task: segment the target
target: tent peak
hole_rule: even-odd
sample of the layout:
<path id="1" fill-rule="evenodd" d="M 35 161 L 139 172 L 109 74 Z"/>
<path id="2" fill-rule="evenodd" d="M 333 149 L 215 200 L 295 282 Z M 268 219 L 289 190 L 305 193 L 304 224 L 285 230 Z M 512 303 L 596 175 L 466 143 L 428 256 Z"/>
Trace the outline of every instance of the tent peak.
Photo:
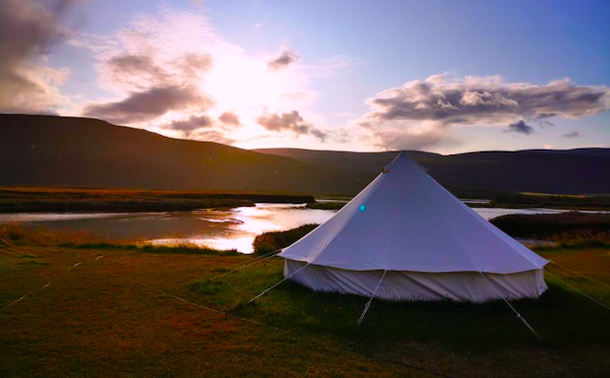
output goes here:
<path id="1" fill-rule="evenodd" d="M 404 150 L 401 150 L 396 158 L 390 163 L 383 167 L 382 172 L 387 173 L 385 172 L 389 172 L 392 168 L 396 168 L 400 165 L 407 164 L 415 164 L 415 163 L 411 158 L 408 153 Z"/>

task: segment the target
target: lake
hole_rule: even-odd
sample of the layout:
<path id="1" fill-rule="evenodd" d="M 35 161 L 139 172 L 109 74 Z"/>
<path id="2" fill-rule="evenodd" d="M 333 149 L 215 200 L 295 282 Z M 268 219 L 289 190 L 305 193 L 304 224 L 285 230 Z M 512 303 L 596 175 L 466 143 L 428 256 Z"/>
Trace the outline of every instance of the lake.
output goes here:
<path id="1" fill-rule="evenodd" d="M 42 226 L 58 230 L 65 229 L 89 231 L 114 239 L 144 241 L 160 244 L 187 242 L 222 250 L 235 249 L 243 253 L 252 253 L 252 242 L 256 235 L 269 231 L 286 230 L 310 223 L 322 223 L 331 217 L 336 211 L 306 209 L 305 205 L 281 204 L 266 204 L 260 203 L 253 207 L 246 207 L 224 210 L 204 210 L 189 212 L 127 213 L 32 213 L 0 214 L 0 224 L 17 223 L 27 226 Z M 526 214 L 559 213 L 566 210 L 544 209 L 522 209 L 477 208 L 473 209 L 486 219 L 508 214 Z"/>

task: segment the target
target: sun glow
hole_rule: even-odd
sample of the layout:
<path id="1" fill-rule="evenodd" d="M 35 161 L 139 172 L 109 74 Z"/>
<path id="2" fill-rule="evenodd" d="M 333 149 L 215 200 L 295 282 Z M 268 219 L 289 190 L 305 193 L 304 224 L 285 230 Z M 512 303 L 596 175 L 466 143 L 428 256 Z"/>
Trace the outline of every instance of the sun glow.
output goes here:
<path id="1" fill-rule="evenodd" d="M 277 58 L 278 51 L 272 51 L 249 54 L 241 47 L 226 40 L 218 33 L 204 15 L 165 8 L 153 15 L 141 15 L 132 19 L 129 27 L 101 40 L 95 36 L 84 36 L 73 44 L 88 48 L 99 61 L 98 78 L 100 86 L 115 94 L 116 98 L 109 98 L 105 102 L 116 102 L 140 92 L 169 85 L 177 86 L 195 91 L 205 101 L 201 104 L 193 103 L 181 108 L 171 109 L 151 120 L 127 122 L 131 126 L 142 127 L 168 136 L 201 139 L 191 130 L 172 129 L 172 123 L 183 121 L 192 116 L 208 116 L 213 124 L 201 129 L 204 139 L 211 139 L 210 129 L 221 143 L 244 145 L 243 142 L 272 135 L 255 121 L 266 111 L 284 113 L 298 110 L 302 115 L 311 107 L 317 95 L 311 88 L 310 72 L 300 64 L 299 57 L 295 55 L 286 63 L 272 65 L 271 61 Z M 217 119 L 225 112 L 231 112 L 239 118 L 239 125 L 225 125 Z M 131 62 L 131 72 L 116 73 L 116 62 L 127 57 Z M 208 63 L 194 67 L 187 62 L 194 57 Z M 279 51 L 287 51 L 285 47 L 278 47 Z"/>

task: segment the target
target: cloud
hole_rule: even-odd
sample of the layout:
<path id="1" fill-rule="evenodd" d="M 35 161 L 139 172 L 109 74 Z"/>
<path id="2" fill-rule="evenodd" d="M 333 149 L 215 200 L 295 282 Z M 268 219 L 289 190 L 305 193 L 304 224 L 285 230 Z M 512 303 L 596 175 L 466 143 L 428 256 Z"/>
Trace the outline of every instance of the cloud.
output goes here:
<path id="1" fill-rule="evenodd" d="M 283 49 L 280 54 L 280 55 L 274 58 L 268 62 L 268 68 L 275 70 L 280 70 L 286 68 L 294 63 L 298 62 L 300 60 L 300 56 L 292 50 L 287 49 Z"/>
<path id="2" fill-rule="evenodd" d="M 174 9 L 167 5 L 161 7 L 157 13 L 142 13 L 133 17 L 125 27 L 109 35 L 80 34 L 69 41 L 70 45 L 85 50 L 93 55 L 96 61 L 97 85 L 111 95 L 104 101 L 82 104 L 78 114 L 101 117 L 114 121 L 129 122 L 131 126 L 149 128 L 172 136 L 177 134 L 166 128 L 168 124 L 204 114 L 219 120 L 219 128 L 230 127 L 234 136 L 246 140 L 261 132 L 255 120 L 267 108 L 277 112 L 285 112 L 292 109 L 308 109 L 318 94 L 311 89 L 310 74 L 295 64 L 299 57 L 293 52 L 285 49 L 276 59 L 275 66 L 289 65 L 290 69 L 269 69 L 270 55 L 265 53 L 249 55 L 242 47 L 229 42 L 212 26 L 210 20 L 203 14 Z M 141 98 L 171 97 L 172 101 L 157 108 L 142 109 Z M 173 101 L 174 92 L 189 92 L 190 96 L 179 96 L 185 101 Z M 197 97 L 202 100 L 201 105 L 190 101 Z M 175 89 L 169 94 L 167 88 Z M 227 108 L 233 110 L 224 114 Z M 166 96 L 155 96 L 160 93 Z"/>
<path id="3" fill-rule="evenodd" d="M 261 136 L 268 136 L 270 132 L 260 127 L 256 120 L 264 113 L 289 114 L 294 108 L 306 113 L 309 121 L 314 120 L 316 125 L 325 125 L 310 110 L 318 94 L 311 85 L 320 74 L 325 77 L 345 71 L 351 64 L 349 57 L 337 57 L 321 61 L 319 66 L 303 66 L 297 53 L 287 49 L 273 52 L 263 51 L 252 54 L 240 46 L 230 42 L 221 35 L 203 11 L 192 12 L 163 5 L 154 13 L 141 12 L 131 18 L 125 26 L 107 35 L 77 34 L 68 42 L 71 46 L 92 55 L 95 61 L 96 85 L 105 92 L 107 98 L 75 105 L 74 113 L 106 119 L 112 122 L 144 128 L 173 137 L 201 138 L 230 143 L 235 141 L 249 146 L 251 139 Z M 283 137 L 293 139 L 304 134 L 323 140 L 328 133 L 323 129 L 303 120 L 290 130 L 285 129 Z M 203 115 L 211 118 L 213 126 L 188 130 L 195 125 L 184 122 Z"/>
<path id="4" fill-rule="evenodd" d="M 380 132 L 375 134 L 374 145 L 387 149 L 398 150 L 398 149 L 417 150 L 426 147 L 435 146 L 441 144 L 441 142 L 446 142 L 444 133 L 438 131 L 434 131 L 423 133 L 418 133 L 394 131 L 387 132 Z M 454 145 L 459 143 L 452 141 Z"/>
<path id="5" fill-rule="evenodd" d="M 163 84 L 171 80 L 170 75 L 163 69 L 155 64 L 153 57 L 146 55 L 136 55 L 127 53 L 111 57 L 105 63 L 106 74 L 110 76 L 112 81 L 128 88 L 145 88 L 151 85 L 159 84 Z"/>
<path id="6" fill-rule="evenodd" d="M 240 121 L 238 116 L 234 113 L 229 111 L 230 112 L 224 112 L 219 118 L 219 119 L 223 124 L 227 125 L 236 126 L 240 126 Z"/>
<path id="7" fill-rule="evenodd" d="M 462 80 L 458 79 L 452 80 L 445 75 L 430 76 L 426 81 L 412 81 L 401 87 L 387 90 L 367 101 L 373 108 L 372 118 L 383 120 L 413 120 L 417 121 L 428 120 L 445 123 L 480 124 L 496 124 L 522 117 L 528 119 L 542 119 L 554 117 L 575 118 L 602 113 L 610 108 L 610 89 L 602 86 L 576 86 L 568 80 L 555 81 L 543 86 L 526 83 L 506 83 L 499 76 L 485 77 L 467 77 Z"/>
<path id="8" fill-rule="evenodd" d="M 371 129 L 371 135 L 361 136 L 361 139 L 380 149 L 393 150 L 418 150 L 433 147 L 455 147 L 461 145 L 460 141 L 448 135 L 445 127 L 427 123 L 417 127 L 402 129 L 393 129 L 381 130 Z"/>
<path id="9" fill-rule="evenodd" d="M 585 136 L 581 134 L 577 131 L 575 131 L 573 132 L 567 133 L 563 135 L 566 138 L 573 139 L 583 137 Z"/>
<path id="10" fill-rule="evenodd" d="M 509 125 L 508 125 L 507 129 L 504 130 L 504 132 L 513 132 L 528 135 L 532 134 L 534 132 L 534 128 L 526 124 L 525 121 L 521 120 L 517 122 Z"/>
<path id="11" fill-rule="evenodd" d="M 200 116 L 192 116 L 186 119 L 175 121 L 169 124 L 167 127 L 174 130 L 182 131 L 186 133 L 190 133 L 194 130 L 201 128 L 207 128 L 213 125 L 212 119 L 206 115 Z"/>
<path id="12" fill-rule="evenodd" d="M 288 130 L 293 132 L 298 135 L 311 135 L 323 142 L 327 139 L 328 135 L 327 133 L 315 128 L 312 124 L 306 123 L 296 110 L 292 111 L 293 112 L 280 114 L 276 113 L 269 113 L 265 112 L 264 114 L 257 118 L 257 122 L 266 129 L 270 131 L 279 132 Z"/>
<path id="13" fill-rule="evenodd" d="M 380 142 L 380 148 L 390 148 L 382 143 L 386 141 L 411 141 L 410 137 L 417 136 L 414 140 L 421 140 L 416 145 L 421 148 L 441 143 L 454 125 L 471 125 L 498 126 L 511 124 L 507 130 L 529 134 L 533 130 L 524 121 L 529 120 L 547 123 L 549 118 L 560 117 L 573 119 L 600 113 L 610 109 L 610 89 L 604 86 L 578 86 L 566 79 L 551 82 L 545 85 L 538 85 L 527 83 L 508 83 L 498 76 L 481 77 L 469 76 L 461 79 L 442 74 L 431 76 L 424 81 L 414 80 L 400 87 L 385 90 L 366 102 L 372 110 L 358 119 L 357 124 L 371 132 Z M 421 130 L 423 122 L 427 126 L 425 131 Z M 399 137 L 399 133 L 404 133 L 404 137 Z"/>
<path id="14" fill-rule="evenodd" d="M 67 80 L 70 72 L 66 69 L 56 69 L 45 66 L 44 62 L 51 49 L 70 34 L 70 30 L 63 26 L 63 21 L 73 7 L 75 0 L 52 0 L 43 2 L 32 0 L 4 0 L 0 8 L 0 111 L 7 112 L 51 112 L 55 108 L 68 102 L 67 98 L 60 94 L 58 87 Z"/>
<path id="15" fill-rule="evenodd" d="M 145 122 L 154 120 L 172 111 L 193 109 L 200 112 L 210 109 L 214 103 L 210 96 L 201 93 L 199 85 L 200 75 L 208 71 L 212 65 L 211 56 L 203 54 L 187 53 L 172 59 L 169 63 L 157 62 L 157 56 L 151 53 L 128 53 L 120 52 L 109 57 L 102 63 L 101 76 L 110 86 L 129 91 L 123 100 L 106 103 L 86 105 L 83 109 L 83 116 L 100 118 L 113 123 L 125 124 Z M 177 120 L 178 125 L 183 120 Z"/>
<path id="16" fill-rule="evenodd" d="M 112 123 L 123 124 L 128 124 L 134 122 L 141 122 L 153 120 L 161 116 L 171 110 L 181 110 L 189 108 L 196 108 L 200 110 L 206 110 L 212 105 L 212 101 L 201 94 L 194 88 L 190 87 L 168 86 L 156 87 L 140 92 L 133 92 L 126 99 L 116 102 L 101 104 L 92 104 L 85 107 L 83 114 L 88 117 L 98 118 L 106 120 Z"/>

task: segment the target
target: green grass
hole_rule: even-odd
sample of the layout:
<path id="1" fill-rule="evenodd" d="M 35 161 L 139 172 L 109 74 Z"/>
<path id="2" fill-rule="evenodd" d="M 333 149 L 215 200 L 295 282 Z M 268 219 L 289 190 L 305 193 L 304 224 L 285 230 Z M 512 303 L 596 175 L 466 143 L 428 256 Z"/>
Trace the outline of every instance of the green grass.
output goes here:
<path id="1" fill-rule="evenodd" d="M 193 299 L 237 314 L 291 330 L 333 335 L 339 338 L 346 338 L 354 342 L 365 340 L 372 349 L 375 342 L 387 343 L 413 341 L 446 343 L 475 350 L 482 348 L 505 348 L 509 346 L 536 344 L 535 340 L 502 300 L 483 304 L 447 302 L 401 302 L 375 301 L 361 327 L 356 324 L 368 298 L 330 293 L 317 293 L 292 282 L 287 282 L 249 305 L 247 303 L 251 298 L 282 279 L 281 268 L 251 270 L 223 278 L 221 282 L 197 282 L 190 285 Z M 543 339 L 543 345 L 567 346 L 570 342 L 605 343 L 610 337 L 610 329 L 600 330 L 600 326 L 606 323 L 609 315 L 602 307 L 598 308 L 586 298 L 555 279 L 546 277 L 550 289 L 538 300 L 520 300 L 512 303 L 536 329 Z M 584 278 L 565 278 L 569 283 L 578 287 L 610 305 L 610 291 Z"/>
<path id="2" fill-rule="evenodd" d="M 134 250 L 117 248 L 91 249 L 22 245 L 0 248 L 0 295 L 0 306 L 9 303 L 32 291 L 26 298 L 0 313 L 0 353 L 3 357 L 0 372 L 2 377 L 155 376 L 340 376 L 431 376 L 420 369 L 450 376 L 475 377 L 603 376 L 610 366 L 607 356 L 610 350 L 609 312 L 562 283 L 548 276 L 549 291 L 538 300 L 521 300 L 512 302 L 544 339 L 538 342 L 502 301 L 480 304 L 444 302 L 388 302 L 375 300 L 361 326 L 356 323 L 368 298 L 330 293 L 317 293 L 288 281 L 249 305 L 249 299 L 282 279 L 283 261 L 275 258 L 212 281 L 208 279 L 251 261 L 252 256 L 144 253 Z M 542 252 L 544 256 L 610 285 L 610 257 L 607 249 L 559 249 Z M 604 303 L 610 304 L 610 288 L 577 275 L 561 276 L 557 268 L 549 267 L 549 271 Z M 278 331 L 191 305 L 163 293 L 179 296 L 189 301 L 288 331 Z M 32 253 L 36 259 L 21 259 L 17 256 Z"/>

